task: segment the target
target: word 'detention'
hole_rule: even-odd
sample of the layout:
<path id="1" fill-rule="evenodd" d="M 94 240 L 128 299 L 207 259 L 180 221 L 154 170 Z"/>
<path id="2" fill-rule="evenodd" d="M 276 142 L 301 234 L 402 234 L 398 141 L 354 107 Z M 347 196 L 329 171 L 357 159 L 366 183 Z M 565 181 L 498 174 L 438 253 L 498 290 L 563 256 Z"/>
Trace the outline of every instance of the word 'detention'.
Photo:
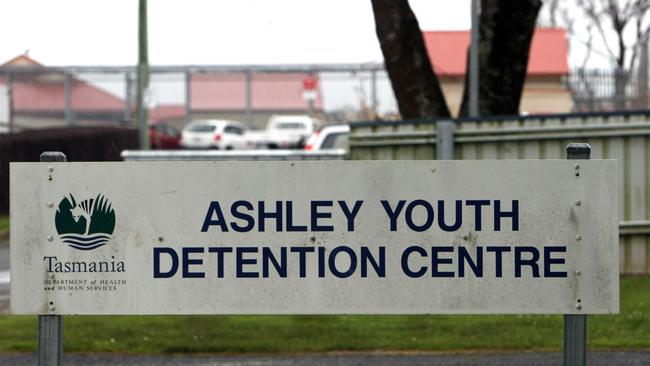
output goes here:
<path id="1" fill-rule="evenodd" d="M 444 243 L 414 243 L 404 246 L 397 258 L 387 258 L 386 245 L 351 245 L 344 243 L 329 247 L 293 243 L 289 245 L 269 245 L 258 243 L 242 246 L 231 246 L 226 243 L 209 246 L 184 246 L 180 247 L 160 246 L 153 248 L 153 277 L 162 279 L 177 276 L 184 278 L 206 278 L 206 266 L 212 266 L 215 278 L 225 278 L 229 271 L 235 278 L 304 277 L 308 276 L 345 278 L 356 275 L 363 277 L 373 276 L 381 278 L 387 276 L 387 261 L 396 259 L 403 274 L 411 278 L 427 276 L 438 277 L 492 276 L 498 278 L 505 276 L 520 277 L 526 272 L 533 277 L 566 277 L 565 259 L 566 245 L 561 243 L 541 248 L 531 245 L 510 246 L 505 243 L 489 243 L 467 246 Z M 409 200 L 380 200 L 376 202 L 333 200 L 317 200 L 308 202 L 308 217 L 295 217 L 295 201 L 255 201 L 237 200 L 226 206 L 221 201 L 210 201 L 203 222 L 196 226 L 201 232 L 216 235 L 231 232 L 243 233 L 256 232 L 307 232 L 312 233 L 342 231 L 353 234 L 359 226 L 355 224 L 364 215 L 364 206 L 379 205 L 384 218 L 376 223 L 389 232 L 406 231 L 425 233 L 431 231 L 456 232 L 462 228 L 478 233 L 484 230 L 492 232 L 506 231 L 518 232 L 520 219 L 519 200 L 439 200 L 432 202 L 422 199 Z M 512 262 L 509 273 L 504 272 L 505 261 Z M 342 223 L 342 228 L 335 227 L 335 222 Z M 342 220 L 334 220 L 338 214 Z"/>

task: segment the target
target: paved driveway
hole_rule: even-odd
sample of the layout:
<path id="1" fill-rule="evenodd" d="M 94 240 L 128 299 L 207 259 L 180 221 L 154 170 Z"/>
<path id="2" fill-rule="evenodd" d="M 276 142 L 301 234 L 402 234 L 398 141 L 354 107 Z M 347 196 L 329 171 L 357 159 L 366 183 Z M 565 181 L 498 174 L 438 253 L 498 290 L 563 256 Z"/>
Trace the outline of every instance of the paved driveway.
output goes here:
<path id="1" fill-rule="evenodd" d="M 350 353 L 314 355 L 270 356 L 138 356 L 112 355 L 65 355 L 64 364 L 70 366 L 84 365 L 105 366 L 123 365 L 128 366 L 146 366 L 150 365 L 165 366 L 179 365 L 196 366 L 312 366 L 316 365 L 329 366 L 422 366 L 426 365 L 453 366 L 483 365 L 488 366 L 506 365 L 511 366 L 551 366 L 562 365 L 562 356 L 558 353 L 475 353 L 453 354 L 389 354 L 367 353 Z M 650 350 L 646 352 L 593 352 L 589 354 L 588 364 L 592 366 L 633 366 L 650 365 Z M 32 355 L 0 355 L 0 365 L 36 365 L 36 357 Z"/>

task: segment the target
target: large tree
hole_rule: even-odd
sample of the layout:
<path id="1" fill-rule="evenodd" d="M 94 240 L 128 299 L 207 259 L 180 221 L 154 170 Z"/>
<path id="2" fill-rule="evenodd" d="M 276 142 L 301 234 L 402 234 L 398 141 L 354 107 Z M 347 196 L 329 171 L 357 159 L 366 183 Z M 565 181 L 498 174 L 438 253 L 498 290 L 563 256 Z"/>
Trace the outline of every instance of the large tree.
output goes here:
<path id="1" fill-rule="evenodd" d="M 450 113 L 444 98 L 441 87 L 432 67 L 417 20 L 406 0 L 371 0 L 375 17 L 376 30 L 385 60 L 385 64 L 392 84 L 402 118 L 441 117 L 449 117 Z"/>
<path id="2" fill-rule="evenodd" d="M 540 0 L 481 0 L 479 58 L 479 95 L 480 113 L 484 115 L 507 114 L 517 114 L 525 80 L 529 49 L 538 13 L 542 4 Z M 409 5 L 407 0 L 371 0 L 375 17 L 377 35 L 383 52 L 385 65 L 392 83 L 393 88 L 403 118 L 424 118 L 449 117 L 449 111 L 436 74 L 431 65 L 418 23 Z M 467 76 L 460 114 L 467 115 L 468 83 Z M 434 54 L 438 50 L 431 50 Z"/>

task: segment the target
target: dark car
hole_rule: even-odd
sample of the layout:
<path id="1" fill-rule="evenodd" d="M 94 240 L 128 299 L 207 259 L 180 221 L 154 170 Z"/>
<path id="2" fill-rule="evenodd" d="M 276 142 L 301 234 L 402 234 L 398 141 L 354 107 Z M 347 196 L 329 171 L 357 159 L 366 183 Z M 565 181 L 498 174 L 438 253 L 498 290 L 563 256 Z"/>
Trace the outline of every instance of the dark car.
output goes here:
<path id="1" fill-rule="evenodd" d="M 149 137 L 150 145 L 152 149 L 180 149 L 180 135 L 179 131 L 174 128 L 166 123 L 162 122 L 157 122 L 149 125 Z"/>

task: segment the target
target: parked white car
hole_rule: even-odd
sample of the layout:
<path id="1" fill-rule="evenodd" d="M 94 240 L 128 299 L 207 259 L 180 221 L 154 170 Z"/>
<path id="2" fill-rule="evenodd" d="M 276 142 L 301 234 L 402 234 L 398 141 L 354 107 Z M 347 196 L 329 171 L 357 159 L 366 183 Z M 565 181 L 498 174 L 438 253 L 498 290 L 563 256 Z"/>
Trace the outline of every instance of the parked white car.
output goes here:
<path id="1" fill-rule="evenodd" d="M 253 131 L 248 134 L 249 141 L 254 145 L 258 147 L 275 148 L 299 148 L 303 147 L 306 140 L 314 131 L 318 124 L 318 120 L 306 115 L 274 115 L 269 120 L 265 131 Z"/>
<path id="2" fill-rule="evenodd" d="M 216 149 L 225 150 L 250 148 L 250 145 L 245 137 L 246 130 L 246 126 L 240 122 L 224 120 L 198 120 L 190 123 L 182 130 L 180 144 L 182 147 L 192 149 Z"/>
<path id="3" fill-rule="evenodd" d="M 350 129 L 349 125 L 326 125 L 321 128 L 312 134 L 307 141 L 304 150 L 310 150 L 343 149 L 347 151 L 349 148 L 349 137 Z"/>

